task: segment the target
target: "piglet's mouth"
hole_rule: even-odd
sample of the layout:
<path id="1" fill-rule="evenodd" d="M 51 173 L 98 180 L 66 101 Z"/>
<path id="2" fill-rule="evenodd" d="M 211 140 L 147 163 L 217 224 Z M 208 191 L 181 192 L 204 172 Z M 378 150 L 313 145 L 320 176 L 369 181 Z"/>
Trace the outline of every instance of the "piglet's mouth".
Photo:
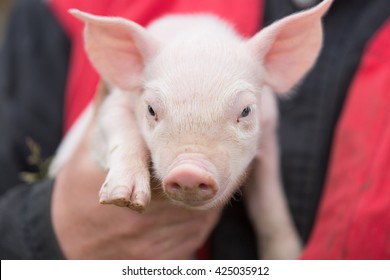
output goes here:
<path id="1" fill-rule="evenodd" d="M 217 174 L 215 166 L 201 154 L 190 153 L 186 153 L 178 156 L 171 165 L 168 172 L 163 181 L 163 187 L 164 191 L 169 198 L 174 201 L 179 202 L 179 204 L 192 208 L 201 208 L 212 201 L 218 192 Z"/>

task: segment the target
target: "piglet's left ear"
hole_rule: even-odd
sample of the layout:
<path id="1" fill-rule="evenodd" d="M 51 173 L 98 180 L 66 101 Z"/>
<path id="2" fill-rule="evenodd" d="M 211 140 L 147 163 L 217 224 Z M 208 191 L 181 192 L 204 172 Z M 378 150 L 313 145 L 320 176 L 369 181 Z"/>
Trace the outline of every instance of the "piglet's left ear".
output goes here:
<path id="1" fill-rule="evenodd" d="M 276 93 L 284 93 L 290 90 L 306 73 L 314 64 L 317 58 L 322 45 L 322 31 L 321 18 L 328 10 L 333 0 L 324 0 L 323 2 L 308 10 L 294 14 L 276 22 L 265 28 L 250 39 L 247 43 L 256 56 L 263 64 L 265 68 L 265 81 Z"/>
<path id="2" fill-rule="evenodd" d="M 97 16 L 76 10 L 70 10 L 72 15 L 85 22 L 84 37 L 86 50 L 91 62 L 102 77 L 112 85 L 128 91 L 138 88 L 142 85 L 142 76 L 146 62 L 156 53 L 159 47 L 159 42 L 151 36 L 148 31 L 136 23 L 122 18 Z"/>

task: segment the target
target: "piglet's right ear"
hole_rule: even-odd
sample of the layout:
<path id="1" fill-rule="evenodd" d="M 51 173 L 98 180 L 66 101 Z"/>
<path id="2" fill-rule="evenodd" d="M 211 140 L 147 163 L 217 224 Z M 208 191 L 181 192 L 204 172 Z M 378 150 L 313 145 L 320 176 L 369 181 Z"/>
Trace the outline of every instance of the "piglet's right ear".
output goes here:
<path id="1" fill-rule="evenodd" d="M 259 61 L 263 63 L 265 70 L 265 83 L 269 85 L 276 93 L 284 93 L 290 90 L 307 72 L 314 64 L 321 49 L 323 37 L 322 31 L 321 18 L 327 11 L 332 3 L 332 0 L 325 0 L 311 9 L 294 14 L 280 20 L 263 29 L 249 40 L 248 44 L 250 48 L 254 53 Z"/>
<path id="2" fill-rule="evenodd" d="M 84 38 L 85 42 L 86 50 L 91 62 L 101 76 L 111 84 L 122 89 L 131 91 L 141 85 L 143 69 L 146 61 L 157 52 L 159 43 L 141 26 L 131 21 L 122 18 L 97 16 L 73 9 L 68 12 L 85 22 Z"/>

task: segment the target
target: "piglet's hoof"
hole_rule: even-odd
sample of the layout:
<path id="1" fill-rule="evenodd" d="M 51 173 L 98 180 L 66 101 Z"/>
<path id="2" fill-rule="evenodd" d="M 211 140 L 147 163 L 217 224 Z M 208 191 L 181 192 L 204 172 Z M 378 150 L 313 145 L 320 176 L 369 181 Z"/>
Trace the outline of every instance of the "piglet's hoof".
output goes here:
<path id="1" fill-rule="evenodd" d="M 127 207 L 138 212 L 142 212 L 146 207 L 150 201 L 151 193 L 150 194 L 149 177 L 147 176 L 135 176 L 130 180 L 128 184 L 115 184 L 111 178 L 115 178 L 110 175 L 110 171 L 104 184 L 103 184 L 99 195 L 101 204 L 113 204 L 117 206 L 123 207 Z"/>

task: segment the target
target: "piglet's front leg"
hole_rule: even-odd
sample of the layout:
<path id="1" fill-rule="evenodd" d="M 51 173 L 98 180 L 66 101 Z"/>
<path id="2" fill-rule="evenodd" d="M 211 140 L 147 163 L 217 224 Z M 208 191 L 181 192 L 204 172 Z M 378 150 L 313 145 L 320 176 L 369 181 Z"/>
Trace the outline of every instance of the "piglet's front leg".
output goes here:
<path id="1" fill-rule="evenodd" d="M 95 135 L 93 151 L 94 155 L 102 166 L 108 169 L 108 173 L 99 193 L 101 204 L 113 204 L 123 207 L 128 207 L 137 211 L 143 211 L 151 199 L 149 161 L 148 151 L 138 127 L 135 117 L 133 108 L 133 104 L 129 93 L 114 89 L 107 97 L 102 104 L 98 119 L 98 124 Z"/>

